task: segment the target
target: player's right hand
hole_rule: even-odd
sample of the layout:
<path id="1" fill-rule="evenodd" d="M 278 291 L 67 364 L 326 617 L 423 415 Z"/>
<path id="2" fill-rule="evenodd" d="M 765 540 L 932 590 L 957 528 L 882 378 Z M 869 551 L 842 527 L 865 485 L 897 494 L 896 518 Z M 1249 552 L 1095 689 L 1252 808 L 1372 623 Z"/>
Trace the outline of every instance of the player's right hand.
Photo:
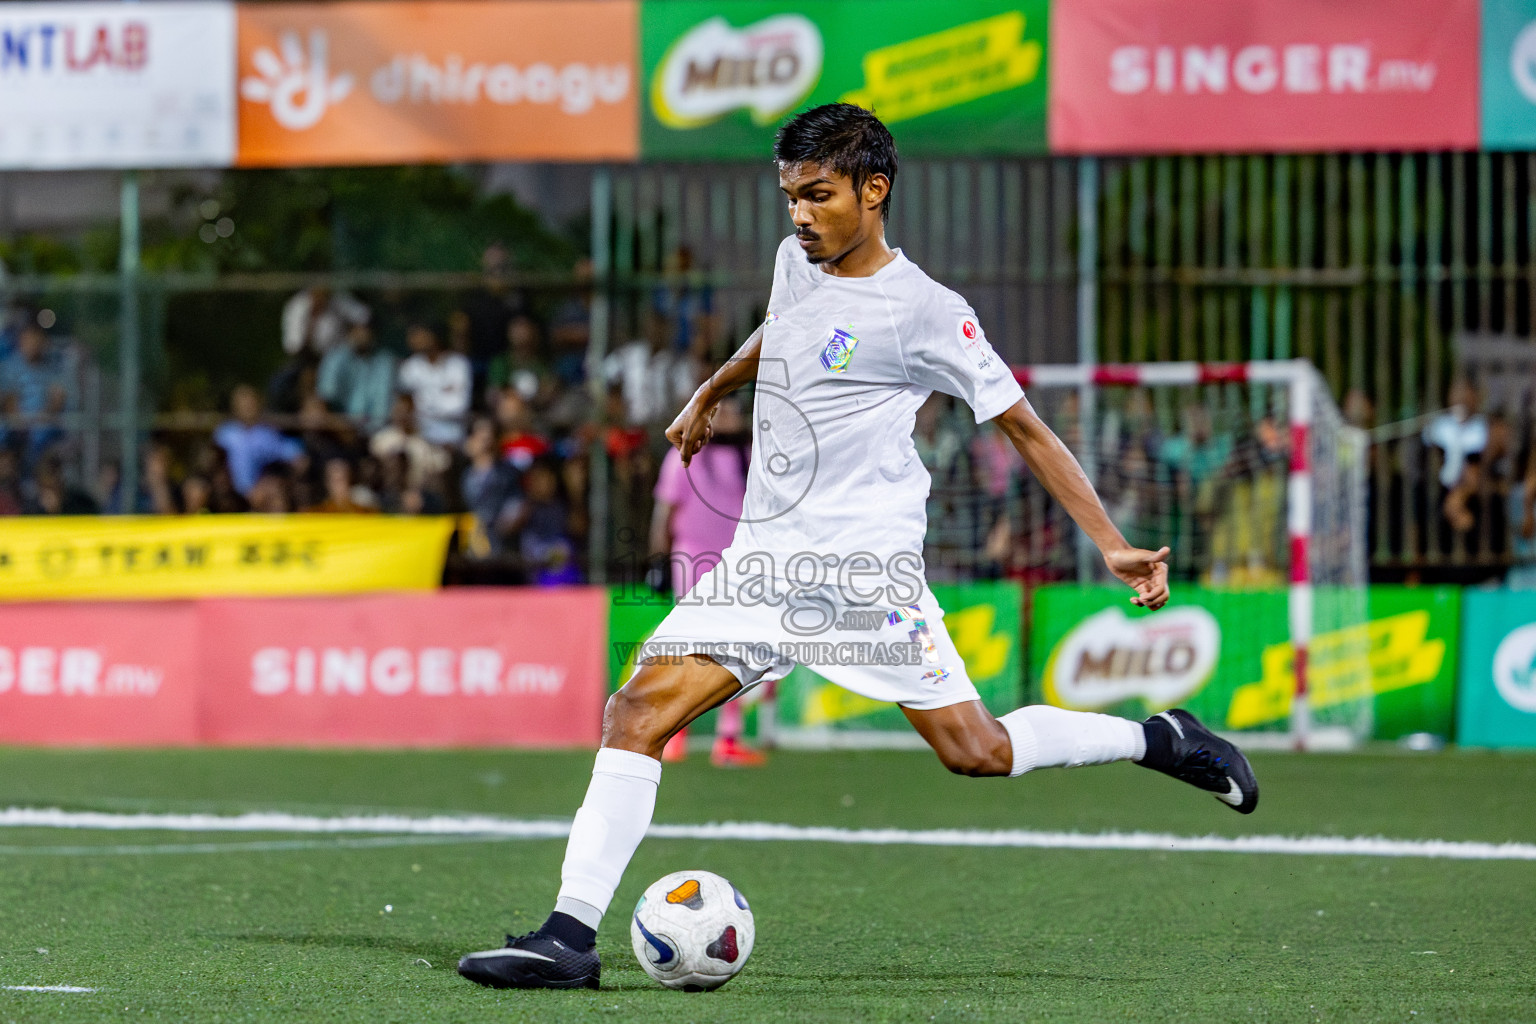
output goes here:
<path id="1" fill-rule="evenodd" d="M 1134 548 L 1119 549 L 1106 552 L 1104 557 L 1107 566 L 1116 577 L 1134 589 L 1136 595 L 1130 599 L 1132 604 L 1154 610 L 1161 608 L 1169 599 L 1167 560 L 1171 550 L 1165 546 L 1156 551 Z"/>
<path id="2" fill-rule="evenodd" d="M 706 409 L 700 408 L 700 403 L 696 396 L 679 414 L 666 431 L 667 440 L 679 451 L 684 467 L 689 465 L 693 456 L 712 438 L 712 419 L 717 406 L 711 405 Z"/>

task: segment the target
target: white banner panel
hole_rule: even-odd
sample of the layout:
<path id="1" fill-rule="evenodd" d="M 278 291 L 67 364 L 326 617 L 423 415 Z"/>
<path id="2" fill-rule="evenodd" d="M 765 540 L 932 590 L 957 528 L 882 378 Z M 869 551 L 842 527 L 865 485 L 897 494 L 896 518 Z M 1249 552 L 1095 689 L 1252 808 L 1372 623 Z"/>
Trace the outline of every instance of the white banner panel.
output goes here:
<path id="1" fill-rule="evenodd" d="M 0 168 L 54 169 L 116 167 L 221 166 L 232 164 L 235 150 L 235 11 L 232 3 L 190 1 L 179 2 L 111 3 L 0 3 Z"/>

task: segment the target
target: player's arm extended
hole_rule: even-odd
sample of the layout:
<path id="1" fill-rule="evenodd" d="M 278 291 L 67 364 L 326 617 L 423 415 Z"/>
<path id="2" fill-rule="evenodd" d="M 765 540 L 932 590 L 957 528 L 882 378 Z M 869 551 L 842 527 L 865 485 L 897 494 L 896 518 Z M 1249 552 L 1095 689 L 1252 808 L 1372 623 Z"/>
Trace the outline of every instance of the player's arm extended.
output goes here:
<path id="1" fill-rule="evenodd" d="M 1008 437 L 1035 475 L 1101 551 L 1110 570 L 1137 592 L 1131 603 L 1155 609 L 1165 604 L 1169 597 L 1166 560 L 1169 548 L 1152 551 L 1131 547 L 1106 513 L 1098 496 L 1073 454 L 1035 412 L 1027 399 L 1021 399 L 993 421 Z"/>
<path id="2" fill-rule="evenodd" d="M 733 391 L 755 380 L 762 346 L 763 328 L 761 324 L 735 354 L 700 387 L 666 431 L 667 440 L 678 449 L 685 467 L 712 436 L 712 418 L 720 402 Z"/>

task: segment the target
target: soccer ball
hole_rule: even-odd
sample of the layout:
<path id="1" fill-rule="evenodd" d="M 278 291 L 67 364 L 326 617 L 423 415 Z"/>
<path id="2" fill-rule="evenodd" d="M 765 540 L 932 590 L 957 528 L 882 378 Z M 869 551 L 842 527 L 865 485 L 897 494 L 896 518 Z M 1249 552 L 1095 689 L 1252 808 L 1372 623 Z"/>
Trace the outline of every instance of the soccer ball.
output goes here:
<path id="1" fill-rule="evenodd" d="M 704 991 L 718 988 L 740 972 L 752 951 L 755 937 L 754 917 L 744 896 L 727 880 L 708 871 L 682 871 L 669 874 L 652 884 L 637 902 L 631 924 L 632 947 L 641 968 L 664 987 L 689 991 Z"/>

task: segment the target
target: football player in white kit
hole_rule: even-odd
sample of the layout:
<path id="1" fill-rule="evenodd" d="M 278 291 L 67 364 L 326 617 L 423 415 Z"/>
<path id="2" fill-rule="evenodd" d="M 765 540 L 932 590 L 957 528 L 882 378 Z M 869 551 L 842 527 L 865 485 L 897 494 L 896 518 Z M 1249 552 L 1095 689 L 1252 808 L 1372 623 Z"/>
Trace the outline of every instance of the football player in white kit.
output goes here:
<path id="1" fill-rule="evenodd" d="M 1132 760 L 1205 790 L 1243 814 L 1255 808 L 1259 791 L 1246 757 L 1180 709 L 1143 721 L 1031 705 L 996 718 L 984 707 L 944 626 L 942 610 L 923 579 L 922 547 L 929 479 L 911 440 L 916 410 L 935 389 L 967 401 L 979 422 L 992 419 L 1100 551 L 1109 570 L 1132 589 L 1130 603 L 1155 610 L 1168 601 L 1167 550 L 1132 548 L 1109 518 L 1073 455 L 1035 413 L 963 298 L 932 280 L 884 238 L 884 224 L 897 174 L 896 144 L 871 111 L 836 103 L 802 112 L 779 130 L 774 152 L 794 231 L 779 247 L 766 319 L 730 362 L 703 384 L 666 433 L 686 462 L 710 439 L 712 414 L 726 394 L 755 381 L 754 452 L 741 522 L 729 547 L 658 627 L 628 682 L 608 702 L 591 784 L 572 824 L 555 909 L 539 930 L 461 959 L 460 974 L 492 987 L 596 988 L 600 977 L 595 932 L 652 817 L 665 742 L 696 717 L 802 662 L 855 694 L 897 704 L 948 770 L 970 776 L 1018 776 L 1039 768 Z"/>

